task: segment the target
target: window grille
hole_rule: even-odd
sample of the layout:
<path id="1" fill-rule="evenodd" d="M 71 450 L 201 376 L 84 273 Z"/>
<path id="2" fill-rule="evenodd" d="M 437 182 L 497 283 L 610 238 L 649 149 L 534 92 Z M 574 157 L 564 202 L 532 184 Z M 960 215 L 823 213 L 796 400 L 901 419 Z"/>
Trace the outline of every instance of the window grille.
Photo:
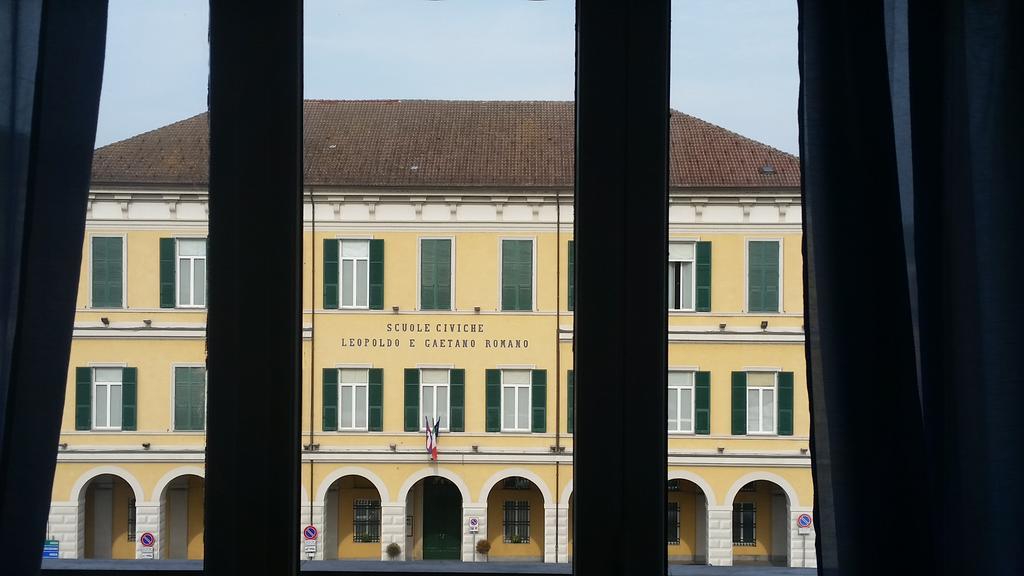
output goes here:
<path id="1" fill-rule="evenodd" d="M 668 502 L 668 515 L 666 528 L 667 540 L 669 545 L 678 545 L 680 542 L 680 511 L 678 502 Z"/>
<path id="2" fill-rule="evenodd" d="M 529 490 L 532 486 L 531 482 L 523 477 L 510 477 L 503 480 L 503 489 L 508 490 Z"/>
<path id="3" fill-rule="evenodd" d="M 133 498 L 129 500 L 128 513 L 127 540 L 130 542 L 135 542 L 136 538 L 136 500 Z"/>
<path id="4" fill-rule="evenodd" d="M 733 512 L 733 542 L 734 546 L 754 546 L 756 543 L 756 507 L 754 502 L 745 502 L 743 503 L 734 503 Z"/>
<path id="5" fill-rule="evenodd" d="M 516 501 L 505 501 L 503 509 L 504 511 L 504 543 L 510 543 L 517 544 L 530 542 L 530 515 L 529 502 L 522 500 Z"/>
<path id="6" fill-rule="evenodd" d="M 353 521 L 354 525 L 353 536 L 353 541 L 357 543 L 373 543 L 380 542 L 381 509 L 379 500 L 355 499 L 353 505 Z"/>

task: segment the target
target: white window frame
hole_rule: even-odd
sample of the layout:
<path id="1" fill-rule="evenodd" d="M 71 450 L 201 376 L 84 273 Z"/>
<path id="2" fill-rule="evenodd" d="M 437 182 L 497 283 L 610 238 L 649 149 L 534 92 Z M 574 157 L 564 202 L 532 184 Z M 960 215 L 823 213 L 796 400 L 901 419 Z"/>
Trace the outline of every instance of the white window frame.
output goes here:
<path id="1" fill-rule="evenodd" d="M 123 411 L 123 396 L 124 370 L 125 366 L 121 365 L 90 365 L 91 375 L 91 394 L 92 414 L 91 429 L 97 431 L 123 431 L 123 419 L 120 426 L 110 426 L 110 389 L 114 383 L 106 383 L 107 392 L 106 396 L 107 426 L 98 426 L 98 405 L 97 400 L 98 396 L 97 391 L 99 384 L 96 377 L 97 369 L 117 369 L 121 371 L 121 379 L 120 383 L 122 404 L 121 408 Z"/>
<path id="2" fill-rule="evenodd" d="M 748 375 L 745 398 L 747 415 L 747 435 L 762 435 L 773 436 L 778 434 L 778 377 L 779 371 L 771 370 L 747 370 L 746 373 Z M 773 404 L 775 412 L 772 419 L 773 426 L 771 430 L 764 430 L 763 403 L 764 390 L 771 390 L 773 395 Z M 750 392 L 753 390 L 758 390 L 758 415 L 759 429 L 755 431 L 750 430 L 749 422 L 750 402 Z M 773 386 L 751 386 L 749 382 L 749 375 L 758 373 L 763 374 L 767 373 L 773 376 Z"/>
<path id="3" fill-rule="evenodd" d="M 420 236 L 417 241 L 416 297 L 417 299 L 417 310 L 423 310 L 421 298 L 422 274 L 422 241 L 427 240 L 450 240 L 450 260 L 451 264 L 450 281 L 450 299 L 451 305 L 449 310 L 426 310 L 426 312 L 435 313 L 455 312 L 457 309 L 455 298 L 456 294 L 456 288 L 455 284 L 456 276 L 456 263 L 455 258 L 456 250 L 455 246 L 456 240 L 454 236 Z"/>
<path id="4" fill-rule="evenodd" d="M 688 244 L 692 246 L 693 254 L 692 260 L 674 259 L 670 256 L 668 260 L 669 265 L 675 262 L 691 262 L 691 279 L 689 288 L 691 296 L 691 306 L 687 308 L 680 307 L 676 308 L 669 308 L 669 312 L 694 312 L 696 309 L 696 278 L 697 274 L 696 267 L 696 247 L 697 241 L 693 240 L 675 239 L 670 239 L 670 244 Z M 677 303 L 683 302 L 682 294 L 677 294 Z"/>
<path id="5" fill-rule="evenodd" d="M 338 423 L 337 430 L 347 432 L 357 431 L 362 432 L 368 431 L 369 423 L 369 368 L 359 367 L 338 367 L 338 397 L 337 401 L 338 419 Z M 342 388 L 349 387 L 353 388 L 353 400 L 351 418 L 352 426 L 348 427 L 342 427 L 342 397 L 343 395 Z M 356 396 L 355 392 L 357 387 L 361 387 L 365 389 L 363 408 L 365 425 L 361 426 L 356 426 L 356 407 L 355 400 Z M 352 383 L 342 383 L 342 371 L 364 371 L 366 375 L 365 381 Z"/>
<path id="6" fill-rule="evenodd" d="M 181 434 L 196 434 L 205 435 L 206 431 L 208 398 L 207 393 L 208 375 L 206 371 L 206 365 L 201 363 L 172 363 L 170 369 L 170 378 L 171 388 L 169 408 L 170 420 L 170 429 Z M 202 430 L 180 430 L 176 429 L 175 413 L 174 413 L 176 393 L 176 368 L 204 368 L 204 410 L 203 421 L 204 425 Z"/>
<path id="7" fill-rule="evenodd" d="M 679 418 L 677 418 L 677 428 L 668 430 L 669 434 L 690 435 L 695 434 L 695 392 L 696 394 L 695 384 L 696 370 L 682 369 L 670 369 L 669 372 L 691 373 L 690 386 L 669 384 L 667 388 L 679 390 L 690 389 L 690 403 L 689 407 L 690 415 L 690 430 L 683 430 L 679 428 Z M 677 393 L 677 409 L 681 401 L 681 394 Z M 677 415 L 682 413 L 680 410 Z M 666 413 L 666 420 L 668 416 Z"/>
<path id="8" fill-rule="evenodd" d="M 180 249 L 180 241 L 203 241 L 206 245 L 206 250 L 208 251 L 208 243 L 206 237 L 175 237 L 175 304 L 177 308 L 191 308 L 202 309 L 206 308 L 206 304 L 198 305 L 193 303 L 183 304 L 180 300 L 181 277 L 180 270 L 180 265 L 182 260 L 190 260 L 190 282 L 189 293 L 191 302 L 195 302 L 195 293 L 196 289 L 195 280 L 195 265 L 197 260 L 202 259 L 206 268 L 206 273 L 204 273 L 204 283 L 203 287 L 204 295 L 204 301 L 206 301 L 207 288 L 206 283 L 209 269 L 207 264 L 208 252 L 202 256 L 181 256 Z"/>
<path id="9" fill-rule="evenodd" d="M 123 310 L 127 309 L 127 285 L 128 281 L 127 272 L 127 234 L 100 234 L 91 234 L 88 245 L 88 288 L 89 292 L 87 306 L 90 309 L 101 310 Z M 94 301 L 93 297 L 92 288 L 93 284 L 92 279 L 94 269 L 93 256 L 93 240 L 96 238 L 122 238 L 122 303 L 120 307 L 97 307 L 93 305 Z"/>
<path id="10" fill-rule="evenodd" d="M 369 310 L 370 258 L 370 238 L 338 238 L 338 309 L 363 310 Z M 358 292 L 356 284 L 358 276 L 356 272 L 359 261 L 365 261 L 367 269 L 365 290 L 366 298 L 366 305 L 358 305 Z M 353 263 L 353 273 L 352 284 L 353 304 L 346 306 L 344 303 L 344 283 L 346 279 L 344 273 L 344 261 L 351 260 Z M 343 256 L 344 248 L 343 244 L 347 242 L 358 242 L 366 244 L 366 257 L 347 257 Z"/>
<path id="11" fill-rule="evenodd" d="M 498 261 L 497 304 L 496 309 L 501 312 L 510 313 L 536 312 L 537 308 L 537 244 L 536 237 L 508 236 L 502 236 L 498 238 Z M 531 263 L 531 306 L 530 310 L 503 310 L 502 301 L 503 271 L 503 243 L 507 240 L 523 240 L 530 241 L 532 250 Z"/>
<path id="12" fill-rule="evenodd" d="M 528 433 L 532 431 L 532 370 L 526 369 L 505 368 L 500 370 L 501 380 L 500 390 L 501 432 Z M 505 418 L 505 391 L 506 387 L 515 389 L 516 393 L 514 395 L 516 404 L 513 414 L 518 421 L 518 410 L 519 388 L 527 388 L 527 421 L 524 427 L 506 427 Z M 526 384 L 505 384 L 505 373 L 511 371 L 515 371 L 528 372 L 530 376 L 530 381 Z"/>
<path id="13" fill-rule="evenodd" d="M 446 432 L 450 430 L 451 414 L 451 373 L 452 369 L 447 367 L 419 367 L 419 405 L 420 431 L 425 431 L 425 424 L 424 420 L 427 415 L 424 410 L 425 389 L 429 387 L 434 390 L 433 403 L 434 409 L 434 413 L 430 415 L 431 419 L 438 416 L 437 411 L 437 397 L 436 390 L 439 388 L 447 388 L 447 413 L 443 419 L 444 425 L 438 428 L 439 431 Z M 447 373 L 447 381 L 443 384 L 428 384 L 423 382 L 423 374 L 424 370 L 445 370 Z"/>
<path id="14" fill-rule="evenodd" d="M 749 237 L 745 239 L 744 248 L 744 310 L 746 314 L 761 315 L 773 315 L 785 313 L 784 283 L 784 239 L 780 237 L 771 237 L 767 238 L 753 237 Z M 749 247 L 751 242 L 776 242 L 779 246 L 779 260 L 778 265 L 779 273 L 778 286 L 779 294 L 778 309 L 774 312 L 751 312 L 749 300 Z"/>

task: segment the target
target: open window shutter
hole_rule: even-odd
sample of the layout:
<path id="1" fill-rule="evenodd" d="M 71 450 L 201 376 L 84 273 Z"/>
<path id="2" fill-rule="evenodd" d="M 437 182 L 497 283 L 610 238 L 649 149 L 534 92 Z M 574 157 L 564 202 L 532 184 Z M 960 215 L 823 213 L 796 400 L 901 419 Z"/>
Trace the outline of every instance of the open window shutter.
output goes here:
<path id="1" fill-rule="evenodd" d="M 546 370 L 532 370 L 532 419 L 532 432 L 546 432 L 546 402 L 547 398 L 546 389 Z"/>
<path id="2" fill-rule="evenodd" d="M 487 369 L 485 372 L 485 394 L 486 414 L 485 416 L 487 432 L 499 432 L 501 428 L 501 375 L 499 370 L 495 369 Z"/>
<path id="3" fill-rule="evenodd" d="M 137 369 L 133 367 L 125 367 L 122 373 L 122 430 L 133 431 L 137 429 Z"/>
<path id="4" fill-rule="evenodd" d="M 159 286 L 159 299 L 161 308 L 174 308 L 176 305 L 176 280 L 175 276 L 176 272 L 175 257 L 176 251 L 175 238 L 161 238 L 159 241 L 159 269 L 160 273 Z"/>
<path id="5" fill-rule="evenodd" d="M 702 434 L 706 435 L 710 433 L 710 372 L 704 371 L 700 371 L 695 373 L 695 425 L 694 429 L 696 434 Z"/>
<path id="6" fill-rule="evenodd" d="M 383 427 L 383 370 L 380 368 L 371 368 L 368 373 L 368 405 L 369 409 L 368 418 L 368 431 L 382 431 Z"/>
<path id="7" fill-rule="evenodd" d="M 574 411 L 575 406 L 574 383 L 574 371 L 569 369 L 567 376 L 567 433 L 574 433 Z"/>
<path id="8" fill-rule="evenodd" d="M 339 304 L 339 241 L 336 239 L 325 239 L 323 245 L 323 280 L 324 284 L 323 301 L 323 305 L 324 309 L 337 309 Z"/>
<path id="9" fill-rule="evenodd" d="M 91 430 L 92 401 L 91 397 L 92 387 L 92 369 L 88 367 L 77 367 L 75 371 L 75 389 L 76 393 L 75 404 L 75 430 Z"/>
<path id="10" fill-rule="evenodd" d="M 575 258 L 574 241 L 570 240 L 568 243 L 568 268 L 567 279 L 568 283 L 567 296 L 568 310 L 574 310 L 575 292 L 574 288 L 575 280 L 574 269 L 575 271 Z"/>
<path id="11" fill-rule="evenodd" d="M 323 405 L 322 414 L 322 427 L 323 431 L 336 431 L 338 424 L 338 413 L 339 409 L 338 392 L 339 373 L 337 368 L 324 368 L 322 373 L 323 375 L 323 386 L 322 401 Z"/>
<path id="12" fill-rule="evenodd" d="M 764 242 L 763 257 L 764 285 L 764 306 L 763 310 L 769 312 L 776 312 L 780 311 L 779 300 L 780 302 L 779 285 L 779 254 L 780 242 Z"/>
<path id="13" fill-rule="evenodd" d="M 411 369 L 407 368 L 404 372 L 404 413 L 405 431 L 409 431 L 414 432 L 420 430 L 419 397 L 420 374 L 418 369 Z"/>
<path id="14" fill-rule="evenodd" d="M 793 435 L 793 372 L 779 372 L 778 377 L 778 435 Z"/>
<path id="15" fill-rule="evenodd" d="M 711 312 L 711 242 L 706 241 L 696 242 L 696 275 L 695 282 L 696 286 L 695 299 L 695 310 L 699 312 Z"/>
<path id="16" fill-rule="evenodd" d="M 452 369 L 450 372 L 450 418 L 449 429 L 453 432 L 463 432 L 465 427 L 464 423 L 465 407 L 465 369 Z"/>
<path id="17" fill-rule="evenodd" d="M 370 240 L 369 251 L 369 308 L 373 310 L 382 310 L 384 301 L 384 241 L 381 239 Z"/>
<path id="18" fill-rule="evenodd" d="M 744 435 L 747 433 L 746 426 L 746 372 L 732 372 L 732 435 Z"/>

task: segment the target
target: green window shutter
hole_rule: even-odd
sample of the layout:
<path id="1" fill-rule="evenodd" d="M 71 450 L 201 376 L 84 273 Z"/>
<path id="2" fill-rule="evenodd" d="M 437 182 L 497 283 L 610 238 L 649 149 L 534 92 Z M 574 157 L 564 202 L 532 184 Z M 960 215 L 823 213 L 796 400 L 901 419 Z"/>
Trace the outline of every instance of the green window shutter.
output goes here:
<path id="1" fill-rule="evenodd" d="M 465 427 L 464 421 L 465 409 L 465 369 L 452 369 L 450 372 L 450 418 L 449 429 L 453 432 L 463 432 Z"/>
<path id="2" fill-rule="evenodd" d="M 533 256 L 533 244 L 531 240 L 502 240 L 502 310 L 511 311 L 528 311 L 532 309 L 533 272 L 532 260 Z"/>
<path id="3" fill-rule="evenodd" d="M 533 241 L 520 241 L 519 268 L 518 278 L 519 290 L 519 310 L 532 310 L 533 306 L 532 300 L 533 280 Z"/>
<path id="4" fill-rule="evenodd" d="M 159 243 L 159 270 L 160 274 L 159 283 L 159 300 L 161 308 L 174 308 L 176 305 L 176 265 L 175 261 L 176 253 L 176 242 L 174 238 L 160 238 Z"/>
<path id="5" fill-rule="evenodd" d="M 133 431 L 137 429 L 137 369 L 133 367 L 125 367 L 122 373 L 122 430 Z"/>
<path id="6" fill-rule="evenodd" d="M 793 435 L 793 397 L 794 393 L 793 386 L 793 372 L 780 372 L 778 375 L 778 414 L 777 418 L 779 435 Z"/>
<path id="7" fill-rule="evenodd" d="M 323 301 L 323 305 L 324 309 L 337 309 L 339 304 L 339 241 L 336 239 L 325 239 L 323 243 L 323 280 L 324 284 Z"/>
<path id="8" fill-rule="evenodd" d="M 121 308 L 123 301 L 123 239 L 119 237 L 93 237 L 92 242 L 92 307 Z"/>
<path id="9" fill-rule="evenodd" d="M 179 431 L 194 430 L 203 430 L 205 417 L 205 369 L 198 367 L 176 367 L 174 374 L 174 429 Z"/>
<path id="10" fill-rule="evenodd" d="M 191 398 L 192 420 L 196 430 L 205 430 L 205 414 L 206 404 L 205 400 L 206 386 L 206 373 L 205 368 L 192 368 L 192 383 Z"/>
<path id="11" fill-rule="evenodd" d="M 575 258 L 574 241 L 570 240 L 568 243 L 568 271 L 567 275 L 568 287 L 567 302 L 569 311 L 574 311 L 575 291 Z"/>
<path id="12" fill-rule="evenodd" d="M 747 433 L 746 426 L 746 372 L 732 372 L 732 435 L 744 435 Z"/>
<path id="13" fill-rule="evenodd" d="M 779 241 L 750 241 L 748 247 L 748 312 L 779 312 Z"/>
<path id="14" fill-rule="evenodd" d="M 369 309 L 374 310 L 382 310 L 384 301 L 384 242 L 381 238 L 369 241 Z"/>
<path id="15" fill-rule="evenodd" d="M 501 261 L 501 306 L 502 310 L 514 310 L 516 305 L 517 292 L 514 277 L 516 268 L 515 265 L 513 252 L 515 248 L 512 241 L 502 241 Z"/>
<path id="16" fill-rule="evenodd" d="M 501 428 L 501 375 L 500 370 L 494 369 L 487 369 L 485 372 L 485 396 L 486 412 L 485 416 L 487 432 L 499 432 Z"/>
<path id="17" fill-rule="evenodd" d="M 569 369 L 567 376 L 567 433 L 574 433 L 574 418 L 575 406 L 574 383 L 574 371 Z"/>
<path id="18" fill-rule="evenodd" d="M 75 406 L 75 430 L 91 430 L 92 403 L 91 393 L 92 391 L 92 369 L 88 367 L 77 367 L 75 370 L 75 389 L 76 393 Z"/>
<path id="19" fill-rule="evenodd" d="M 711 312 L 711 281 L 712 277 L 711 270 L 712 263 L 711 242 L 703 241 L 696 243 L 696 274 L 695 283 L 696 287 L 695 298 L 695 309 L 699 312 Z"/>
<path id="20" fill-rule="evenodd" d="M 765 289 L 764 294 L 764 311 L 769 312 L 778 312 L 780 309 L 779 302 L 780 298 L 779 289 L 779 251 L 780 243 L 773 241 L 771 242 L 765 242 L 763 257 L 763 265 L 765 281 L 764 282 Z"/>
<path id="21" fill-rule="evenodd" d="M 695 373 L 695 434 L 710 434 L 710 372 L 704 371 L 700 371 Z"/>
<path id="22" fill-rule="evenodd" d="M 421 288 L 420 307 L 424 310 L 451 310 L 451 240 L 445 239 L 423 239 L 421 243 Z"/>
<path id="23" fill-rule="evenodd" d="M 546 370 L 532 370 L 532 389 L 531 393 L 532 409 L 532 432 L 541 433 L 546 431 L 546 404 L 547 398 L 546 389 Z"/>
<path id="24" fill-rule="evenodd" d="M 338 414 L 339 408 L 338 393 L 339 371 L 335 368 L 324 368 L 322 372 L 323 376 L 323 387 L 322 400 L 323 404 L 322 413 L 322 427 L 323 431 L 336 431 L 338 424 Z"/>
<path id="25" fill-rule="evenodd" d="M 420 430 L 419 397 L 420 374 L 418 369 L 411 369 L 407 368 L 404 372 L 404 413 L 405 431 L 415 432 Z"/>
<path id="26" fill-rule="evenodd" d="M 368 372 L 368 405 L 369 409 L 368 418 L 368 431 L 383 431 L 383 370 L 380 368 L 371 368 Z"/>

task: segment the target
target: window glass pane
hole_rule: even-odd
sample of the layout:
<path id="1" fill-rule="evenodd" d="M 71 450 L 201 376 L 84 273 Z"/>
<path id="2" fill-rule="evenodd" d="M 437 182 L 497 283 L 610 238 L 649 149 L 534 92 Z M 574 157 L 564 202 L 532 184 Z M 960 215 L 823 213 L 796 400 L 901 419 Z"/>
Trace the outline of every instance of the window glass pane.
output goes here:
<path id="1" fill-rule="evenodd" d="M 437 401 L 437 417 L 440 418 L 440 428 L 448 428 L 448 392 L 449 390 L 447 386 L 441 386 L 436 389 Z"/>
<path id="2" fill-rule="evenodd" d="M 668 429 L 675 432 L 678 428 L 678 389 L 674 388 L 670 388 L 668 391 Z"/>
<path id="3" fill-rule="evenodd" d="M 669 260 L 694 260 L 694 243 L 669 243 Z"/>
<path id="4" fill-rule="evenodd" d="M 178 305 L 191 305 L 191 300 L 190 294 L 191 286 L 191 261 L 188 259 L 179 259 L 178 286 Z"/>
<path id="5" fill-rule="evenodd" d="M 358 383 L 363 384 L 368 383 L 368 370 L 364 369 L 342 369 L 340 372 L 340 382 L 344 384 Z"/>
<path id="6" fill-rule="evenodd" d="M 503 415 L 503 428 L 515 428 L 515 387 L 503 387 L 503 403 L 502 407 Z"/>
<path id="7" fill-rule="evenodd" d="M 205 280 L 206 272 L 206 260 L 204 258 L 195 260 L 195 275 L 193 303 L 200 306 L 205 306 L 206 284 Z"/>
<path id="8" fill-rule="evenodd" d="M 421 382 L 424 384 L 448 384 L 448 369 L 421 369 Z"/>
<path id="9" fill-rule="evenodd" d="M 206 256 L 206 241 L 203 239 L 179 239 L 177 242 L 179 256 Z"/>
<path id="10" fill-rule="evenodd" d="M 95 390 L 96 395 L 95 402 L 95 427 L 107 427 L 107 413 L 108 409 L 107 394 L 108 387 L 104 385 L 105 386 L 97 386 Z"/>
<path id="11" fill-rule="evenodd" d="M 774 390 L 762 390 L 762 411 L 763 431 L 774 431 L 775 407 L 774 397 L 775 393 Z"/>
<path id="12" fill-rule="evenodd" d="M 759 390 L 755 389 L 748 389 L 747 414 L 747 428 L 748 432 L 756 432 L 760 431 L 759 418 L 760 405 L 759 398 Z"/>
<path id="13" fill-rule="evenodd" d="M 669 309 L 679 309 L 679 263 L 670 262 L 668 265 L 668 286 L 667 290 L 669 299 L 668 304 Z"/>
<path id="14" fill-rule="evenodd" d="M 525 429 L 529 426 L 530 420 L 529 416 L 530 408 L 530 399 L 529 397 L 530 391 L 529 387 L 517 387 L 518 392 L 517 421 L 517 428 Z"/>
<path id="15" fill-rule="evenodd" d="M 345 258 L 368 258 L 369 254 L 369 242 L 365 240 L 357 240 L 353 241 L 341 241 L 341 256 Z"/>
<path id="16" fill-rule="evenodd" d="M 679 264 L 680 268 L 680 290 L 682 294 L 681 307 L 684 309 L 693 309 L 693 262 L 684 262 Z"/>
<path id="17" fill-rule="evenodd" d="M 112 385 L 110 388 L 110 404 L 109 425 L 112 427 L 121 427 L 121 416 L 122 402 L 121 385 Z"/>
<path id="18" fill-rule="evenodd" d="M 368 260 L 356 260 L 356 306 L 368 306 Z"/>
<path id="19" fill-rule="evenodd" d="M 528 370 L 502 370 L 502 382 L 506 385 L 531 385 L 531 372 Z"/>
<path id="20" fill-rule="evenodd" d="M 747 372 L 747 383 L 748 387 L 775 387 L 775 373 L 771 372 Z"/>
<path id="21" fill-rule="evenodd" d="M 343 260 L 341 270 L 342 306 L 354 306 L 354 281 L 353 260 Z"/>
<path id="22" fill-rule="evenodd" d="M 97 382 L 107 382 L 120 383 L 122 380 L 123 369 L 118 367 L 119 368 L 94 368 L 94 377 Z"/>
<path id="23" fill-rule="evenodd" d="M 694 376 L 694 372 L 682 371 L 671 371 L 668 375 L 668 381 L 670 386 L 693 386 Z"/>
<path id="24" fill-rule="evenodd" d="M 344 428 L 351 428 L 353 424 L 353 417 L 352 413 L 353 405 L 353 386 L 339 386 L 340 410 L 339 427 Z"/>
<path id="25" fill-rule="evenodd" d="M 368 425 L 366 421 L 367 415 L 367 386 L 355 386 L 355 393 L 354 405 L 355 411 L 355 427 L 360 428 L 364 428 Z"/>
<path id="26" fill-rule="evenodd" d="M 679 428 L 683 431 L 692 431 L 692 420 L 691 416 L 692 406 L 692 389 L 688 388 L 679 389 L 680 399 Z"/>

